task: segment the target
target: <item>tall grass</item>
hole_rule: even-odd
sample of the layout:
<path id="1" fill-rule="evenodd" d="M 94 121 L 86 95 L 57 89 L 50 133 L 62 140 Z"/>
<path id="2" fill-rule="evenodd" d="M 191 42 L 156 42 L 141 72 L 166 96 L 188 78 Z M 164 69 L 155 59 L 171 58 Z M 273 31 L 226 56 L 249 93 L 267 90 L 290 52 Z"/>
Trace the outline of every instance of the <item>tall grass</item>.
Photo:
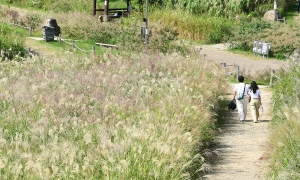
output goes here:
<path id="1" fill-rule="evenodd" d="M 177 27 L 179 37 L 186 39 L 190 39 L 200 41 L 204 41 L 207 43 L 218 43 L 222 41 L 224 37 L 231 34 L 230 29 L 233 24 L 233 20 L 226 18 L 218 18 L 205 15 L 198 16 L 178 10 L 179 11 L 165 10 L 154 10 L 150 15 L 151 20 L 156 21 L 160 20 L 166 24 L 171 27 Z"/>
<path id="2" fill-rule="evenodd" d="M 201 148 L 214 132 L 214 111 L 218 109 L 217 102 L 217 97 L 225 91 L 226 83 L 218 67 L 196 56 L 183 57 L 175 53 L 169 55 L 124 53 L 118 55 L 109 49 L 102 57 L 92 58 L 85 58 L 69 55 L 68 57 L 34 58 L 22 63 L 14 62 L 2 64 L 0 76 L 1 81 L 0 96 L 0 132 L 1 152 L 0 163 L 1 179 L 155 179 L 189 179 L 199 176 L 204 159 L 201 155 Z"/>
<path id="3" fill-rule="evenodd" d="M 273 108 L 270 140 L 270 168 L 269 175 L 270 179 L 300 179 L 300 169 L 299 165 L 300 161 L 300 155 L 299 151 L 300 147 L 300 125 L 299 121 L 300 115 L 299 107 L 300 103 L 300 96 L 298 88 L 300 84 L 299 80 L 300 74 L 300 70 L 299 66 L 295 64 L 294 68 L 291 68 L 289 72 L 281 76 L 282 80 L 275 86 L 273 96 L 274 105 Z"/>

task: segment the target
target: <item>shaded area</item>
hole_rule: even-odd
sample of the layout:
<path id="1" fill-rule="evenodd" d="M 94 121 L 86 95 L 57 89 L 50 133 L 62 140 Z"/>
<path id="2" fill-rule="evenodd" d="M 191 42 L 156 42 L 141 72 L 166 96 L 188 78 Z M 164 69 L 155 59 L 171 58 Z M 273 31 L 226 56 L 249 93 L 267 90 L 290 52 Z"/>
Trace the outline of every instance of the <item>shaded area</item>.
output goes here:
<path id="1" fill-rule="evenodd" d="M 265 152 L 267 147 L 268 123 L 270 119 L 269 113 L 265 113 L 262 118 L 258 123 L 254 123 L 251 116 L 250 106 L 248 105 L 247 111 L 248 110 L 245 122 L 241 123 L 238 119 L 237 109 L 232 111 L 224 108 L 218 121 L 218 132 L 211 147 L 207 149 L 206 156 L 207 162 L 206 173 L 203 177 L 203 179 L 210 180 L 222 180 L 226 179 L 243 180 L 247 179 L 251 180 L 258 179 L 264 179 L 264 163 Z M 270 93 L 268 88 L 261 88 L 263 96 L 263 104 L 265 104 L 265 110 L 269 111 L 271 102 L 269 97 Z M 230 98 L 231 94 L 227 97 Z"/>

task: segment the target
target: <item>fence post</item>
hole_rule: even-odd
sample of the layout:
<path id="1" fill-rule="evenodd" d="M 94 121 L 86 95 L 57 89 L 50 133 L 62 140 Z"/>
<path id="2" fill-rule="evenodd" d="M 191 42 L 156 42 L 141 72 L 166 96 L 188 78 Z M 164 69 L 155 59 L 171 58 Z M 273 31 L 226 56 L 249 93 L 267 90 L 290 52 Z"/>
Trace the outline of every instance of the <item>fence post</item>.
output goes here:
<path id="1" fill-rule="evenodd" d="M 273 85 L 273 74 L 274 70 L 272 69 L 271 70 L 270 84 L 270 87 L 274 86 Z"/>
<path id="2" fill-rule="evenodd" d="M 237 78 L 236 76 L 237 80 L 239 76 L 239 66 L 237 66 Z"/>
<path id="3" fill-rule="evenodd" d="M 92 46 L 92 53 L 95 58 L 95 46 Z"/>
<path id="4" fill-rule="evenodd" d="M 75 49 L 75 43 L 73 39 L 72 42 L 72 48 Z"/>
<path id="5" fill-rule="evenodd" d="M 32 26 L 30 24 L 29 29 L 29 36 L 32 36 Z"/>
<path id="6" fill-rule="evenodd" d="M 268 86 L 272 87 L 274 85 L 272 84 L 274 73 L 274 71 L 275 70 L 271 69 L 271 74 L 270 81 L 270 85 Z"/>
<path id="7" fill-rule="evenodd" d="M 30 52 L 30 48 L 27 49 L 28 55 L 30 57 L 31 57 Z"/>
<path id="8" fill-rule="evenodd" d="M 61 34 L 59 34 L 59 44 L 61 44 Z"/>

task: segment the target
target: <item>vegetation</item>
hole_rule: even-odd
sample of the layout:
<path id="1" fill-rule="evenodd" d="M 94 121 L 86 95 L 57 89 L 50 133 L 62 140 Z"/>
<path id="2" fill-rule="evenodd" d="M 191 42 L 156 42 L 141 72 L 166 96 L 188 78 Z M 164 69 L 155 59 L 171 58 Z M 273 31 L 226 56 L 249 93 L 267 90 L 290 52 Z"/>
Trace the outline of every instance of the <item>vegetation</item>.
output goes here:
<path id="1" fill-rule="evenodd" d="M 265 21 L 261 19 L 252 19 L 254 18 L 244 16 L 244 17 L 239 18 L 239 26 L 235 26 L 233 33 L 233 36 L 229 38 L 228 42 L 230 45 L 229 47 L 234 50 L 252 51 L 253 43 L 254 40 L 258 40 L 263 42 L 267 42 L 271 43 L 271 49 L 270 56 L 279 59 L 286 59 L 296 48 L 300 46 L 299 39 L 300 41 L 300 37 L 297 29 L 298 27 L 286 25 L 278 22 L 276 23 L 272 23 Z"/>
<path id="2" fill-rule="evenodd" d="M 299 64 L 294 64 L 288 72 L 283 74 L 280 74 L 280 78 L 285 79 L 278 82 L 274 88 L 273 99 L 274 106 L 273 109 L 271 125 L 270 148 L 270 170 L 269 175 L 270 179 L 295 179 L 295 180 L 300 178 L 300 166 L 299 168 L 300 160 L 300 156 L 299 152 L 300 146 L 300 125 L 299 121 L 300 115 L 299 111 L 300 103 L 299 101 L 300 97 L 298 88 L 300 84 L 299 80 L 300 76 L 300 71 Z"/>
<path id="3" fill-rule="evenodd" d="M 299 34 L 296 30 L 297 25 L 287 25 L 265 21 L 260 18 L 265 11 L 273 8 L 273 0 L 241 1 L 222 0 L 194 2 L 196 1 L 159 1 L 151 0 L 150 27 L 150 39 L 147 55 L 140 54 L 144 49 L 144 42 L 139 33 L 143 15 L 139 13 L 133 14 L 127 18 L 118 19 L 111 23 L 101 22 L 96 18 L 90 16 L 91 2 L 75 1 L 77 2 L 27 1 L 21 0 L 15 1 L 5 0 L 6 3 L 54 11 L 53 17 L 61 23 L 63 37 L 118 45 L 122 51 L 109 50 L 95 57 L 72 55 L 65 57 L 35 58 L 22 63 L 10 62 L 3 64 L 0 76 L 2 84 L 0 100 L 0 115 L 2 120 L 0 124 L 0 140 L 3 154 L 0 158 L 1 179 L 23 178 L 28 179 L 105 179 L 129 179 L 133 177 L 140 179 L 197 179 L 205 168 L 201 150 L 213 136 L 215 119 L 221 102 L 217 99 L 224 91 L 226 77 L 219 68 L 196 56 L 189 46 L 179 39 L 190 39 L 206 43 L 228 42 L 233 50 L 251 51 L 253 39 L 272 43 L 271 56 L 284 59 L 299 46 Z M 299 94 L 297 90 L 299 86 L 299 69 L 297 65 L 288 72 L 279 71 L 279 76 L 285 81 L 278 81 L 274 89 L 274 107 L 272 121 L 270 143 L 270 168 L 269 178 L 274 179 L 299 179 Z M 35 33 L 40 35 L 40 25 L 45 16 L 31 13 L 21 18 L 17 13 L 9 9 L 0 9 L 1 17 L 6 17 L 11 22 L 34 27 Z M 1 25 L 1 49 L 11 50 L 24 49 L 23 40 L 15 28 L 5 23 Z M 277 0 L 279 9 L 283 14 L 295 6 L 295 0 Z M 269 80 L 269 68 L 253 77 L 243 72 L 248 78 L 267 84 Z M 202 87 L 209 83 L 204 92 Z M 133 0 L 134 6 L 139 2 Z"/>
<path id="4" fill-rule="evenodd" d="M 23 33 L 16 27 L 10 25 L 6 23 L 0 23 L 0 46 L 1 52 L 0 59 L 3 60 L 11 59 L 17 55 L 20 57 L 24 56 L 25 51 L 24 40 L 25 38 L 24 33 Z"/>
<path id="5" fill-rule="evenodd" d="M 233 23 L 234 23 L 232 19 L 225 18 L 219 17 L 218 18 L 206 15 L 198 16 L 181 11 L 161 10 L 156 10 L 151 13 L 150 17 L 154 22 L 158 21 L 162 21 L 164 23 L 169 27 L 173 27 L 177 29 L 178 35 L 180 38 L 192 40 L 199 40 L 205 43 L 218 43 L 223 42 L 224 36 L 228 36 L 231 34 L 231 30 Z"/>
<path id="6" fill-rule="evenodd" d="M 293 25 L 286 25 L 278 23 L 268 22 L 260 19 L 267 10 L 273 9 L 274 0 L 263 0 L 255 1 L 245 0 L 241 1 L 229 0 L 224 1 L 216 0 L 213 3 L 209 1 L 202 1 L 197 3 L 182 1 L 172 2 L 166 1 L 150 1 L 151 7 L 150 20 L 150 40 L 153 45 L 150 49 L 160 48 L 163 53 L 167 53 L 167 50 L 172 48 L 182 51 L 178 44 L 172 44 L 177 38 L 194 40 L 204 43 L 214 43 L 227 42 L 233 50 L 252 51 L 252 44 L 254 40 L 258 40 L 271 43 L 271 49 L 270 56 L 279 59 L 285 59 L 299 46 L 300 38 L 296 32 L 297 27 Z M 57 3 L 67 4 L 69 9 L 60 9 L 65 14 L 57 13 L 52 14 L 61 24 L 64 37 L 79 39 L 87 39 L 99 42 L 118 45 L 123 48 L 133 47 L 127 44 L 128 42 L 133 43 L 136 50 L 139 51 L 143 48 L 143 40 L 140 35 L 140 27 L 144 25 L 142 21 L 143 15 L 139 13 L 135 13 L 127 19 L 117 20 L 112 24 L 103 23 L 99 24 L 99 20 L 90 16 L 90 7 L 83 11 L 77 7 L 89 6 L 87 2 L 78 2 L 68 5 L 70 2 L 61 1 Z M 289 1 L 277 0 L 278 8 L 284 15 L 293 8 L 295 9 L 295 1 Z M 29 14 L 27 18 L 20 20 L 21 23 L 35 22 L 35 24 L 41 23 L 42 17 L 39 17 L 34 14 Z M 112 1 L 112 4 L 119 4 L 124 7 L 124 1 Z M 23 5 L 29 1 L 14 1 L 15 4 Z M 50 3 L 45 0 L 38 3 L 46 5 Z M 133 1 L 134 6 L 139 6 L 137 1 Z M 158 7 L 171 7 L 166 9 Z M 191 10 L 194 8 L 198 9 L 197 11 Z M 97 1 L 98 5 L 103 2 Z M 91 0 L 89 5 L 91 7 Z M 38 25 L 32 25 L 38 27 Z"/>
<path id="7" fill-rule="evenodd" d="M 191 179 L 200 175 L 204 160 L 201 154 L 201 149 L 214 133 L 215 114 L 218 109 L 218 96 L 223 93 L 226 82 L 218 67 L 196 56 L 184 57 L 174 53 L 167 56 L 160 54 L 153 54 L 141 55 L 133 53 L 119 53 L 109 50 L 104 55 L 96 58 L 80 57 L 71 54 L 63 57 L 34 58 L 22 63 L 13 62 L 2 64 L 0 77 L 2 83 L 0 96 L 1 120 L 0 127 L 1 155 L 0 159 L 1 179 L 23 178 L 28 179 L 130 179 L 134 177 L 140 179 Z M 210 86 L 202 87 L 209 82 Z"/>

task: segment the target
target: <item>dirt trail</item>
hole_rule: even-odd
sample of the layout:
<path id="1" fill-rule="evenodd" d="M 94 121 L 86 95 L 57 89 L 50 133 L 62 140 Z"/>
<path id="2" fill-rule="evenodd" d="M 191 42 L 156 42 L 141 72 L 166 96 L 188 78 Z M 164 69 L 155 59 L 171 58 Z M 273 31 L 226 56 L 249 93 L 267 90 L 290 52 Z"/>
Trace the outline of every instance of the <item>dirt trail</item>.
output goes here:
<path id="1" fill-rule="evenodd" d="M 288 67 L 288 62 L 286 61 L 279 60 L 268 58 L 264 58 L 260 56 L 245 55 L 235 54 L 226 50 L 226 46 L 223 44 L 218 44 L 214 45 L 210 45 L 198 46 L 195 48 L 202 48 L 200 52 L 203 56 L 205 53 L 205 57 L 209 60 L 213 60 L 212 61 L 218 64 L 222 63 L 226 63 L 228 65 L 232 65 L 239 66 L 240 70 L 240 71 L 249 72 L 250 74 L 254 74 L 258 71 L 261 71 L 267 68 L 275 69 L 286 68 Z M 228 68 L 233 69 L 233 66 L 229 66 Z"/>
<path id="2" fill-rule="evenodd" d="M 257 180 L 266 179 L 264 173 L 264 159 L 267 148 L 268 127 L 270 119 L 271 93 L 270 89 L 264 85 L 264 87 L 260 86 L 262 94 L 262 101 L 264 110 L 263 114 L 258 123 L 253 123 L 249 104 L 246 118 L 246 122 L 243 123 L 239 122 L 237 110 L 233 111 L 229 110 L 228 117 L 225 121 L 223 126 L 220 128 L 220 132 L 215 139 L 215 144 L 212 150 L 215 152 L 211 158 L 210 156 L 211 170 L 204 178 L 208 180 Z M 228 95 L 228 98 L 232 98 L 232 95 Z"/>
<path id="3" fill-rule="evenodd" d="M 211 150 L 213 153 L 209 160 L 211 166 L 210 171 L 203 178 L 207 180 L 260 180 L 265 179 L 265 158 L 267 150 L 269 121 L 271 120 L 270 113 L 272 103 L 271 100 L 272 93 L 270 88 L 266 86 L 259 86 L 261 90 L 263 108 L 264 108 L 263 114 L 258 123 L 254 123 L 252 119 L 249 103 L 248 104 L 246 120 L 244 123 L 239 122 L 237 111 L 237 109 L 233 111 L 230 109 L 223 126 L 221 126 L 218 134 L 215 139 L 215 144 Z M 224 50 L 221 45 L 215 45 L 213 46 L 202 46 L 202 53 L 205 53 L 207 58 L 217 63 L 225 62 L 228 64 L 232 63 L 246 69 L 249 72 L 254 73 L 258 70 L 262 70 L 266 68 L 278 69 L 282 67 L 287 67 L 288 63 L 285 61 L 280 61 L 272 59 L 266 59 L 259 57 L 246 57 L 241 55 L 233 54 Z M 230 93 L 226 98 L 229 100 L 233 97 Z M 233 83 L 231 88 L 233 91 L 234 85 Z"/>

